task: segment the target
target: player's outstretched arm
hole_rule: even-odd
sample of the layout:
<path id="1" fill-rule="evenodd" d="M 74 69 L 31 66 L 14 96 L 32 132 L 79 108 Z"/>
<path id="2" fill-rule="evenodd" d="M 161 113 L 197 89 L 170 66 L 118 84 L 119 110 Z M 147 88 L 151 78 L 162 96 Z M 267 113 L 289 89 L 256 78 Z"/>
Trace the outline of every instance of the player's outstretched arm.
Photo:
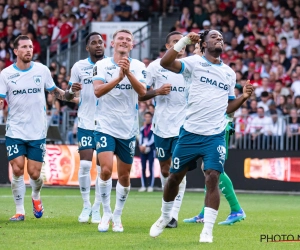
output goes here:
<path id="1" fill-rule="evenodd" d="M 122 58 L 118 63 L 118 64 L 120 67 L 120 72 L 123 71 L 123 72 L 127 77 L 131 84 L 133 88 L 137 93 L 140 96 L 144 96 L 146 93 L 146 88 L 144 84 L 143 84 L 138 80 L 136 78 L 133 73 L 129 70 L 130 66 L 130 61 L 127 59 L 129 58 Z"/>
<path id="2" fill-rule="evenodd" d="M 146 94 L 143 96 L 139 96 L 139 101 L 146 101 L 156 96 L 161 95 L 166 95 L 170 93 L 172 84 L 163 84 L 159 89 L 155 89 L 155 91 L 151 86 L 151 88 L 147 90 Z"/>
<path id="3" fill-rule="evenodd" d="M 186 45 L 198 43 L 200 41 L 200 37 L 197 33 L 191 32 L 186 36 L 182 38 L 175 44 L 173 48 L 169 49 L 163 57 L 160 62 L 160 65 L 166 69 L 167 69 L 173 72 L 178 73 L 182 70 L 182 65 L 180 61 L 176 59 L 178 54 Z"/>
<path id="4" fill-rule="evenodd" d="M 229 100 L 228 103 L 228 105 L 226 113 L 229 114 L 234 112 L 239 108 L 240 108 L 245 101 L 251 96 L 254 90 L 254 87 L 251 85 L 249 79 L 243 89 L 243 95 L 242 95 L 238 98 L 233 100 Z"/>

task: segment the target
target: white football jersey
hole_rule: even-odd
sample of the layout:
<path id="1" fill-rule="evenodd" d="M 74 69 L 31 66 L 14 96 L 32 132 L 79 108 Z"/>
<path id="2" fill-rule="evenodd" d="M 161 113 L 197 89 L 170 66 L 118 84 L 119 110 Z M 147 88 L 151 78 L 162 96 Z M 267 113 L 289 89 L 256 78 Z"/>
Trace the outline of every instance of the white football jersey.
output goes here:
<path id="1" fill-rule="evenodd" d="M 171 92 L 167 95 L 160 95 L 155 97 L 155 111 L 152 124 L 152 129 L 154 134 L 163 138 L 168 138 L 178 136 L 180 128 L 183 124 L 185 117 L 185 112 L 187 100 L 186 101 L 187 95 L 186 97 L 185 82 L 183 76 L 170 71 L 160 66 L 161 59 L 158 59 L 151 63 L 150 63 L 147 69 L 147 88 L 153 87 L 153 89 L 158 89 L 163 85 L 168 83 L 172 84 L 171 88 Z"/>
<path id="2" fill-rule="evenodd" d="M 225 115 L 228 104 L 228 99 L 235 99 L 234 89 L 236 82 L 236 74 L 230 67 L 223 63 L 219 64 L 213 64 L 204 57 L 200 57 L 199 55 L 192 56 L 181 59 L 182 67 L 181 71 L 186 81 L 188 93 L 186 115 L 184 123 L 184 129 L 192 133 L 203 135 L 212 135 L 221 133 L 225 129 L 227 122 L 226 116 Z"/>
<path id="3" fill-rule="evenodd" d="M 127 77 L 126 77 L 110 91 L 98 99 L 95 116 L 95 120 L 96 126 L 94 130 L 105 133 L 117 138 L 124 139 L 129 139 L 138 134 L 138 95 L 133 88 Z M 112 57 L 109 57 L 97 62 L 94 67 L 93 80 L 101 80 L 105 84 L 118 77 L 120 68 L 114 61 Z M 129 58 L 130 62 L 130 70 L 141 84 L 145 87 L 146 71 L 144 63 L 134 59 Z"/>
<path id="4" fill-rule="evenodd" d="M 51 76 L 49 69 L 41 63 L 31 62 L 30 68 L 26 70 L 21 70 L 17 68 L 16 63 L 2 70 L 0 77 L 0 97 L 7 98 L 9 110 L 6 128 L 6 136 L 19 139 L 28 140 L 37 140 L 46 138 L 47 132 L 46 105 L 44 88 L 52 92 L 56 87 Z"/>
<path id="5" fill-rule="evenodd" d="M 90 130 L 94 130 L 95 126 L 94 117 L 96 106 L 97 99 L 94 93 L 93 83 L 92 79 L 93 75 L 93 68 L 95 64 L 92 62 L 90 58 L 86 58 L 88 59 L 81 60 L 75 63 L 71 71 L 71 75 L 69 85 L 71 85 L 74 83 L 82 83 L 82 89 L 80 92 L 78 114 L 78 127 L 84 129 Z"/>

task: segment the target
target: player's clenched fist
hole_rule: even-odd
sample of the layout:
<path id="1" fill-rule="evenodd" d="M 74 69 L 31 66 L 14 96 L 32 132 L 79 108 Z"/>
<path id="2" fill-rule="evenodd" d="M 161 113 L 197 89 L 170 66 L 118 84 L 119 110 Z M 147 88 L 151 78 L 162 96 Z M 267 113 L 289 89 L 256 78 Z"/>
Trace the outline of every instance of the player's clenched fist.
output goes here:
<path id="1" fill-rule="evenodd" d="M 249 80 L 248 80 L 243 88 L 243 94 L 244 98 L 248 99 L 252 94 L 254 90 L 254 89 L 253 85 L 251 85 Z"/>
<path id="2" fill-rule="evenodd" d="M 72 86 L 72 91 L 75 92 L 80 91 L 82 89 L 82 85 L 79 83 L 73 83 Z"/>
<path id="3" fill-rule="evenodd" d="M 159 95 L 165 95 L 169 94 L 171 90 L 171 86 L 173 85 L 170 84 L 164 84 L 158 89 Z"/>
<path id="4" fill-rule="evenodd" d="M 193 32 L 190 32 L 187 36 L 189 39 L 190 40 L 190 44 L 195 44 L 200 42 L 200 37 L 197 33 Z"/>

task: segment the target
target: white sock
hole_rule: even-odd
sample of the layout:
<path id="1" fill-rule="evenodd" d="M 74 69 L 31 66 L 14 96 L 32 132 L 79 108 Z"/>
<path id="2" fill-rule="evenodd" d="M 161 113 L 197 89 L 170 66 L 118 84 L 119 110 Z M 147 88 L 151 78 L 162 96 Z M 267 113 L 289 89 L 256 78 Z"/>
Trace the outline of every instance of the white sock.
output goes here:
<path id="1" fill-rule="evenodd" d="M 218 213 L 218 211 L 214 209 L 207 207 L 205 207 L 204 210 L 204 226 L 202 232 L 203 233 L 205 233 L 209 235 L 213 235 L 212 234 L 213 227 L 217 217 Z"/>
<path id="2" fill-rule="evenodd" d="M 91 206 L 90 199 L 90 191 L 91 181 L 90 172 L 92 164 L 92 162 L 90 161 L 84 160 L 80 160 L 80 166 L 78 174 L 78 178 L 80 190 L 84 204 L 83 203 L 83 207 L 88 208 L 92 207 Z"/>
<path id="3" fill-rule="evenodd" d="M 170 221 L 171 219 L 171 211 L 174 204 L 174 201 L 166 202 L 162 199 L 162 209 L 161 207 L 162 216 L 164 219 Z"/>
<path id="4" fill-rule="evenodd" d="M 103 212 L 106 213 L 111 213 L 110 200 L 111 191 L 112 187 L 112 178 L 106 181 L 103 181 L 98 175 L 98 183 L 100 192 L 101 200 L 103 207 Z"/>
<path id="5" fill-rule="evenodd" d="M 162 186 L 162 190 L 164 190 L 164 187 L 168 179 L 168 177 L 165 177 L 161 174 L 163 173 L 160 173 L 160 177 Z"/>
<path id="6" fill-rule="evenodd" d="M 40 191 L 43 185 L 43 180 L 40 176 L 37 180 L 34 180 L 30 178 L 30 184 L 32 188 L 32 198 L 35 200 L 39 200 L 40 198 Z"/>
<path id="7" fill-rule="evenodd" d="M 26 190 L 24 179 L 24 177 L 23 175 L 18 177 L 18 176 L 13 175 L 12 178 L 11 186 L 15 204 L 16 206 L 16 214 L 25 214 L 24 203 L 24 198 Z"/>
<path id="8" fill-rule="evenodd" d="M 99 185 L 99 179 L 98 177 L 100 174 L 101 169 L 99 165 L 95 166 L 97 167 L 97 175 L 95 187 L 95 199 L 94 203 L 92 207 L 92 210 L 99 211 L 100 209 L 101 200 L 101 196 L 99 188 L 100 188 Z"/>
<path id="9" fill-rule="evenodd" d="M 116 187 L 116 203 L 114 212 L 114 216 L 120 216 L 122 215 L 122 211 L 124 207 L 126 201 L 129 193 L 130 191 L 130 186 L 126 187 L 123 187 L 118 180 Z"/>
<path id="10" fill-rule="evenodd" d="M 178 216 L 182 203 L 186 187 L 186 176 L 185 176 L 179 186 L 179 190 L 178 194 L 175 198 L 173 207 L 172 208 L 171 216 L 178 221 Z"/>

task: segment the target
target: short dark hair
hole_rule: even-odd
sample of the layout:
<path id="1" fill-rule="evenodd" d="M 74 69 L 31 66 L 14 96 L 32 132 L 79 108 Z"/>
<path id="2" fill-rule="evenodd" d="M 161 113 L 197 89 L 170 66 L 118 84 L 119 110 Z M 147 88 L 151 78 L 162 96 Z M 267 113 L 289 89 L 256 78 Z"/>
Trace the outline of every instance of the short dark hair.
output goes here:
<path id="1" fill-rule="evenodd" d="M 102 38 L 101 34 L 97 32 L 92 32 L 88 34 L 86 38 L 86 45 L 87 45 L 91 36 L 98 35 Z"/>
<path id="2" fill-rule="evenodd" d="M 144 115 L 144 116 L 147 115 L 151 115 L 152 118 L 153 116 L 153 114 L 152 113 L 148 111 L 149 112 L 145 112 Z"/>
<path id="3" fill-rule="evenodd" d="M 17 49 L 19 45 L 19 41 L 22 40 L 30 40 L 30 38 L 26 35 L 19 35 L 14 41 L 13 43 L 14 47 L 14 49 Z"/>
<path id="4" fill-rule="evenodd" d="M 166 37 L 166 41 L 164 42 L 169 43 L 169 38 L 173 35 L 182 35 L 182 33 L 178 31 L 172 31 L 174 32 L 170 32 Z"/>

